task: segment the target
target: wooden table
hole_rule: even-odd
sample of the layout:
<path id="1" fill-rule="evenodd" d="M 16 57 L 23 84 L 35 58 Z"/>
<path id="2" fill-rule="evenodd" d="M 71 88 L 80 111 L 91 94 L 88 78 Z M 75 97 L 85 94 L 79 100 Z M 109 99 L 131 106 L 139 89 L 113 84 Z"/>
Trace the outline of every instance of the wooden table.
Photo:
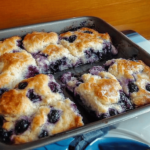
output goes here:
<path id="1" fill-rule="evenodd" d="M 114 26 L 119 30 L 124 30 L 131 29 L 136 31 L 148 39 L 150 39 L 150 0 L 94 0 L 40 0 L 5 0 L 1 0 L 0 5 L 0 29 L 8 28 L 27 25 L 55 20 L 63 19 L 72 17 L 83 16 L 95 16 L 99 17 L 103 19 Z"/>

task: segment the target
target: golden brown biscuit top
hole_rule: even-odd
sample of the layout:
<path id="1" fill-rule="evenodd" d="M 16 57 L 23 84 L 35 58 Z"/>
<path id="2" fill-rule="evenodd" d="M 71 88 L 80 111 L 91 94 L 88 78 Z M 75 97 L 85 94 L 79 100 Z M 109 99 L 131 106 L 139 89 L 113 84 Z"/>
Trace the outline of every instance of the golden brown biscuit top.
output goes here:
<path id="1" fill-rule="evenodd" d="M 53 32 L 48 33 L 46 32 L 34 32 L 27 34 L 24 39 L 23 42 L 24 47 L 28 52 L 32 53 L 36 53 L 40 51 L 44 48 L 50 44 L 57 44 L 58 40 L 58 36 L 57 33 Z"/>
<path id="2" fill-rule="evenodd" d="M 35 107 L 32 103 L 26 96 L 26 92 L 21 92 L 14 89 L 12 90 L 8 91 L 10 92 L 5 92 L 2 96 L 0 100 L 0 113 L 4 115 L 19 116 L 26 115 L 32 113 L 35 108 Z"/>
<path id="3" fill-rule="evenodd" d="M 83 51 L 88 50 L 86 49 L 92 48 L 96 50 L 98 50 L 102 49 L 102 42 L 103 44 L 104 40 L 106 40 L 110 41 L 110 38 L 108 34 L 107 33 L 103 34 L 101 34 L 96 31 L 92 29 L 86 28 L 82 28 L 78 30 L 73 32 L 70 31 L 62 34 L 60 35 L 61 39 L 62 37 L 61 44 L 65 47 L 70 51 L 72 55 L 77 56 L 82 55 L 83 53 Z M 70 43 L 67 41 L 62 38 L 64 38 L 72 36 L 73 35 L 77 36 L 76 37 L 75 41 L 71 43 Z M 91 33 L 85 33 L 85 31 L 89 31 L 93 33 L 89 34 Z"/>
<path id="4" fill-rule="evenodd" d="M 113 64 L 109 67 L 108 71 L 114 75 L 121 83 L 124 91 L 126 94 L 130 94 L 131 99 L 133 103 L 137 106 L 141 106 L 150 103 L 150 93 L 147 89 L 146 91 L 146 85 L 150 83 L 150 68 L 140 60 L 135 61 L 122 59 L 112 59 L 114 60 L 107 61 L 106 64 L 110 65 L 113 61 Z M 129 81 L 134 83 L 138 88 L 138 91 L 134 92 L 129 92 L 129 88 L 128 85 Z"/>
<path id="5" fill-rule="evenodd" d="M 21 41 L 21 37 L 17 36 L 13 36 L 13 37 L 3 40 L 5 41 L 0 41 L 0 56 L 6 53 L 9 53 L 13 51 L 13 50 L 17 50 L 17 51 L 21 50 L 21 48 L 17 46 L 17 41 Z"/>
<path id="6" fill-rule="evenodd" d="M 29 142 L 35 140 L 37 140 L 40 133 L 44 130 L 48 132 L 48 135 L 51 135 L 66 131 L 68 131 L 68 130 L 82 126 L 83 126 L 82 118 L 78 113 L 73 110 L 71 105 L 75 103 L 72 102 L 68 99 L 64 100 L 66 101 L 56 101 L 50 105 L 54 108 L 52 108 L 48 106 L 41 106 L 35 113 L 31 122 L 31 126 L 27 131 L 20 135 L 16 135 L 14 136 L 14 140 L 15 144 L 17 144 Z M 60 113 L 60 117 L 58 121 L 55 124 L 51 123 L 48 122 L 48 115 L 51 110 L 52 109 L 58 110 L 62 113 Z"/>
<path id="7" fill-rule="evenodd" d="M 23 50 L 22 51 L 15 53 L 6 53 L 1 56 L 0 57 L 0 88 L 4 88 L 11 89 L 22 80 L 23 80 L 28 72 L 29 65 L 30 66 L 35 66 L 36 68 L 36 64 L 35 59 L 33 59 L 32 55 Z"/>
<path id="8" fill-rule="evenodd" d="M 84 125 L 83 120 L 82 122 L 82 117 L 76 112 L 75 111 L 73 108 L 70 107 L 72 107 L 71 104 L 75 104 L 68 99 L 64 100 L 66 101 L 57 101 L 56 104 L 55 102 L 53 106 L 57 109 L 62 110 L 61 118 L 60 119 L 56 124 L 53 129 L 52 128 L 51 134 L 57 134 L 57 133 L 73 129 Z"/>
<path id="9" fill-rule="evenodd" d="M 35 61 L 31 55 L 25 51 L 20 51 L 22 52 L 14 53 L 7 53 L 1 56 L 0 57 L 0 66 L 1 72 L 3 72 L 7 70 L 10 70 L 8 71 L 12 70 L 12 72 L 14 68 L 18 68 L 16 69 L 23 67 L 23 65 L 35 64 Z"/>
<path id="10" fill-rule="evenodd" d="M 99 75 L 100 77 L 102 73 L 103 78 L 94 76 L 89 74 L 84 74 L 82 77 L 82 78 L 84 82 L 85 83 L 80 84 L 78 88 L 77 86 L 78 91 L 81 90 L 81 91 L 85 90 L 86 92 L 90 94 L 90 93 L 99 101 L 103 104 L 105 105 L 110 104 L 112 104 L 118 102 L 119 98 L 118 100 L 118 91 L 121 90 L 121 87 L 118 81 L 113 77 L 109 76 L 109 78 L 106 78 L 104 76 L 105 73 L 108 74 L 108 73 L 104 72 L 103 72 L 99 73 Z M 106 76 L 108 77 L 108 75 Z M 115 97 L 117 98 L 114 98 Z"/>
<path id="11" fill-rule="evenodd" d="M 40 74 L 34 77 L 23 80 L 21 83 L 23 82 L 27 82 L 27 86 L 23 89 L 14 89 L 4 93 L 0 99 L 0 113 L 7 115 L 24 115 L 32 113 L 37 106 L 38 105 L 46 105 L 53 101 L 62 100 L 64 99 L 63 95 L 62 95 L 58 93 L 53 93 L 49 87 L 48 85 L 50 81 L 53 82 L 55 82 L 53 76 L 49 76 L 42 74 Z M 37 94 L 35 95 L 39 95 L 41 98 L 40 102 L 34 103 L 27 97 L 28 92 L 33 89 L 35 91 L 33 92 Z M 18 87 L 17 85 L 16 88 Z"/>
<path id="12" fill-rule="evenodd" d="M 106 64 L 110 64 L 112 62 L 114 63 L 109 67 L 108 71 L 114 75 L 117 79 L 122 78 L 134 79 L 133 74 L 134 73 L 138 72 L 143 71 L 143 70 L 145 66 L 145 64 L 141 61 L 140 60 L 136 62 L 137 61 L 133 61 L 124 59 L 112 59 L 114 60 L 110 60 L 106 62 Z"/>
<path id="13" fill-rule="evenodd" d="M 147 90 L 146 87 L 149 83 L 150 85 L 150 69 L 147 65 L 146 68 L 144 68 L 143 72 L 139 72 L 141 73 L 135 75 L 135 79 L 136 79 L 134 83 L 138 86 L 138 91 L 136 92 L 130 93 L 131 98 L 133 102 L 136 106 L 141 106 L 147 104 L 149 104 L 150 102 L 150 91 Z"/>
<path id="14" fill-rule="evenodd" d="M 62 58 L 63 57 L 67 57 L 69 59 L 73 57 L 68 50 L 69 49 L 67 49 L 61 45 L 54 45 L 52 44 L 48 46 L 42 51 L 40 52 L 42 53 L 46 55 L 47 55 L 49 60 L 51 61 L 55 60 L 54 61 Z"/>
<path id="15" fill-rule="evenodd" d="M 42 51 L 43 53 L 51 56 L 51 55 L 55 54 L 59 56 L 60 53 L 65 53 L 64 49 L 65 51 L 65 48 L 61 45 L 54 45 L 52 44 L 48 46 Z"/>

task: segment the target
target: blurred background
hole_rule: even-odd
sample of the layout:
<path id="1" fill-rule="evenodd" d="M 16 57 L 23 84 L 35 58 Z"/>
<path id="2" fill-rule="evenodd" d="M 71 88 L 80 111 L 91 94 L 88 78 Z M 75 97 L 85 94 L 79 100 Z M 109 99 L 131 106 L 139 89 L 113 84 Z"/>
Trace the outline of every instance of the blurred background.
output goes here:
<path id="1" fill-rule="evenodd" d="M 54 0 L 56 1 L 48 0 L 20 0 L 22 1 L 16 0 L 7 0 L 3 1 L 1 0 L 0 5 L 0 30 L 2 29 L 21 26 L 33 24 L 46 22 L 63 19 L 74 17 L 83 16 L 95 16 L 101 18 L 115 27 L 120 31 L 127 30 L 131 29 L 134 30 L 146 38 L 150 40 L 150 0 L 102 0 L 76 0 L 70 1 L 72 0 Z"/>

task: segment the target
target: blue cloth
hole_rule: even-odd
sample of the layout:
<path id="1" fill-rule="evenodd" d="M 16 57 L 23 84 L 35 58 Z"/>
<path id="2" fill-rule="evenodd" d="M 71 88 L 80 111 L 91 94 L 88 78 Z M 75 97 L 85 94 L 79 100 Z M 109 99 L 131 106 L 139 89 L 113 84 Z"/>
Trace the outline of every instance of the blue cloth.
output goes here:
<path id="1" fill-rule="evenodd" d="M 115 128 L 115 126 L 110 126 L 112 127 L 108 127 L 101 129 L 90 132 L 87 133 L 79 136 L 76 136 L 74 140 L 73 139 L 73 143 L 72 141 L 69 147 L 69 150 L 84 150 L 90 143 L 96 139 L 101 137 L 105 135 L 107 132 L 113 128 Z"/>

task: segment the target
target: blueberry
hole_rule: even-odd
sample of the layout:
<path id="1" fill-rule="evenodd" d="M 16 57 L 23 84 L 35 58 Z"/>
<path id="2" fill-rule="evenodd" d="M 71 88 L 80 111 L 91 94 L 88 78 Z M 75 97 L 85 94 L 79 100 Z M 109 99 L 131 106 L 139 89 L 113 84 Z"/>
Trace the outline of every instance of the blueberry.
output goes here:
<path id="1" fill-rule="evenodd" d="M 90 58 L 92 56 L 93 50 L 92 49 L 85 51 L 86 57 L 86 58 Z"/>
<path id="2" fill-rule="evenodd" d="M 99 116 L 97 117 L 101 120 L 102 119 L 104 119 L 109 117 L 109 114 L 108 113 L 104 113 Z"/>
<path id="3" fill-rule="evenodd" d="M 22 43 L 20 42 L 22 41 L 17 41 L 17 46 L 20 47 Z"/>
<path id="4" fill-rule="evenodd" d="M 4 119 L 4 117 L 0 115 L 0 127 L 4 126 L 3 125 Z"/>
<path id="5" fill-rule="evenodd" d="M 99 58 L 101 59 L 110 58 L 112 57 L 111 53 L 112 49 L 112 46 L 110 42 L 106 42 L 102 44 L 104 45 L 103 46 L 102 53 L 99 54 Z"/>
<path id="6" fill-rule="evenodd" d="M 18 121 L 16 124 L 15 129 L 15 133 L 18 134 L 22 133 L 27 130 L 30 124 L 27 120 L 21 119 L 23 120 Z"/>
<path id="7" fill-rule="evenodd" d="M 20 83 L 19 83 L 18 87 L 19 89 L 23 89 L 27 87 L 26 86 L 29 84 L 26 82 L 22 82 Z"/>
<path id="8" fill-rule="evenodd" d="M 40 133 L 39 138 L 43 138 L 47 136 L 48 136 L 48 132 L 45 130 L 43 130 L 41 134 Z"/>
<path id="9" fill-rule="evenodd" d="M 55 123 L 59 120 L 60 116 L 60 111 L 58 110 L 53 110 L 55 109 L 51 110 L 49 114 L 48 115 L 48 121 L 51 123 Z"/>
<path id="10" fill-rule="evenodd" d="M 29 66 L 28 71 L 28 72 L 25 78 L 28 78 L 33 77 L 38 74 L 39 74 L 39 73 L 38 69 L 34 66 Z"/>
<path id="11" fill-rule="evenodd" d="M 84 31 L 84 33 L 87 33 L 92 34 L 94 32 L 88 31 Z"/>
<path id="12" fill-rule="evenodd" d="M 1 128 L 0 129 L 0 140 L 5 143 L 9 143 L 10 142 L 10 138 L 12 134 L 12 131 L 6 131 L 5 129 Z"/>
<path id="13" fill-rule="evenodd" d="M 41 101 L 41 97 L 40 96 L 35 94 L 33 90 L 34 89 L 30 89 L 27 94 L 27 96 L 33 103 L 39 101 Z"/>
<path id="14" fill-rule="evenodd" d="M 51 64 L 49 69 L 50 69 L 52 73 L 57 72 L 55 71 L 59 71 L 59 66 L 61 63 L 59 60 L 57 61 L 56 62 Z"/>
<path id="15" fill-rule="evenodd" d="M 118 114 L 118 111 L 116 109 L 110 108 L 109 111 L 110 116 L 113 116 Z"/>
<path id="16" fill-rule="evenodd" d="M 146 90 L 150 92 L 150 84 L 147 84 L 146 86 Z"/>
<path id="17" fill-rule="evenodd" d="M 9 90 L 5 88 L 1 88 L 0 91 L 0 96 L 5 92 Z"/>
<path id="18" fill-rule="evenodd" d="M 120 92 L 120 98 L 119 102 L 121 106 L 124 110 L 128 110 L 133 109 L 133 105 L 130 100 L 125 94 L 126 93 Z"/>
<path id="19" fill-rule="evenodd" d="M 132 82 L 131 81 L 128 85 L 129 91 L 130 93 L 137 92 L 138 92 L 139 89 L 137 85 Z"/>
<path id="20" fill-rule="evenodd" d="M 56 92 L 55 93 L 59 91 L 60 90 L 56 87 L 58 86 L 55 82 L 51 82 L 50 81 L 49 86 L 52 92 Z"/>
<path id="21" fill-rule="evenodd" d="M 76 40 L 77 36 L 75 35 L 73 35 L 67 38 L 67 37 L 62 38 L 65 40 L 70 42 L 71 43 L 72 43 Z"/>

